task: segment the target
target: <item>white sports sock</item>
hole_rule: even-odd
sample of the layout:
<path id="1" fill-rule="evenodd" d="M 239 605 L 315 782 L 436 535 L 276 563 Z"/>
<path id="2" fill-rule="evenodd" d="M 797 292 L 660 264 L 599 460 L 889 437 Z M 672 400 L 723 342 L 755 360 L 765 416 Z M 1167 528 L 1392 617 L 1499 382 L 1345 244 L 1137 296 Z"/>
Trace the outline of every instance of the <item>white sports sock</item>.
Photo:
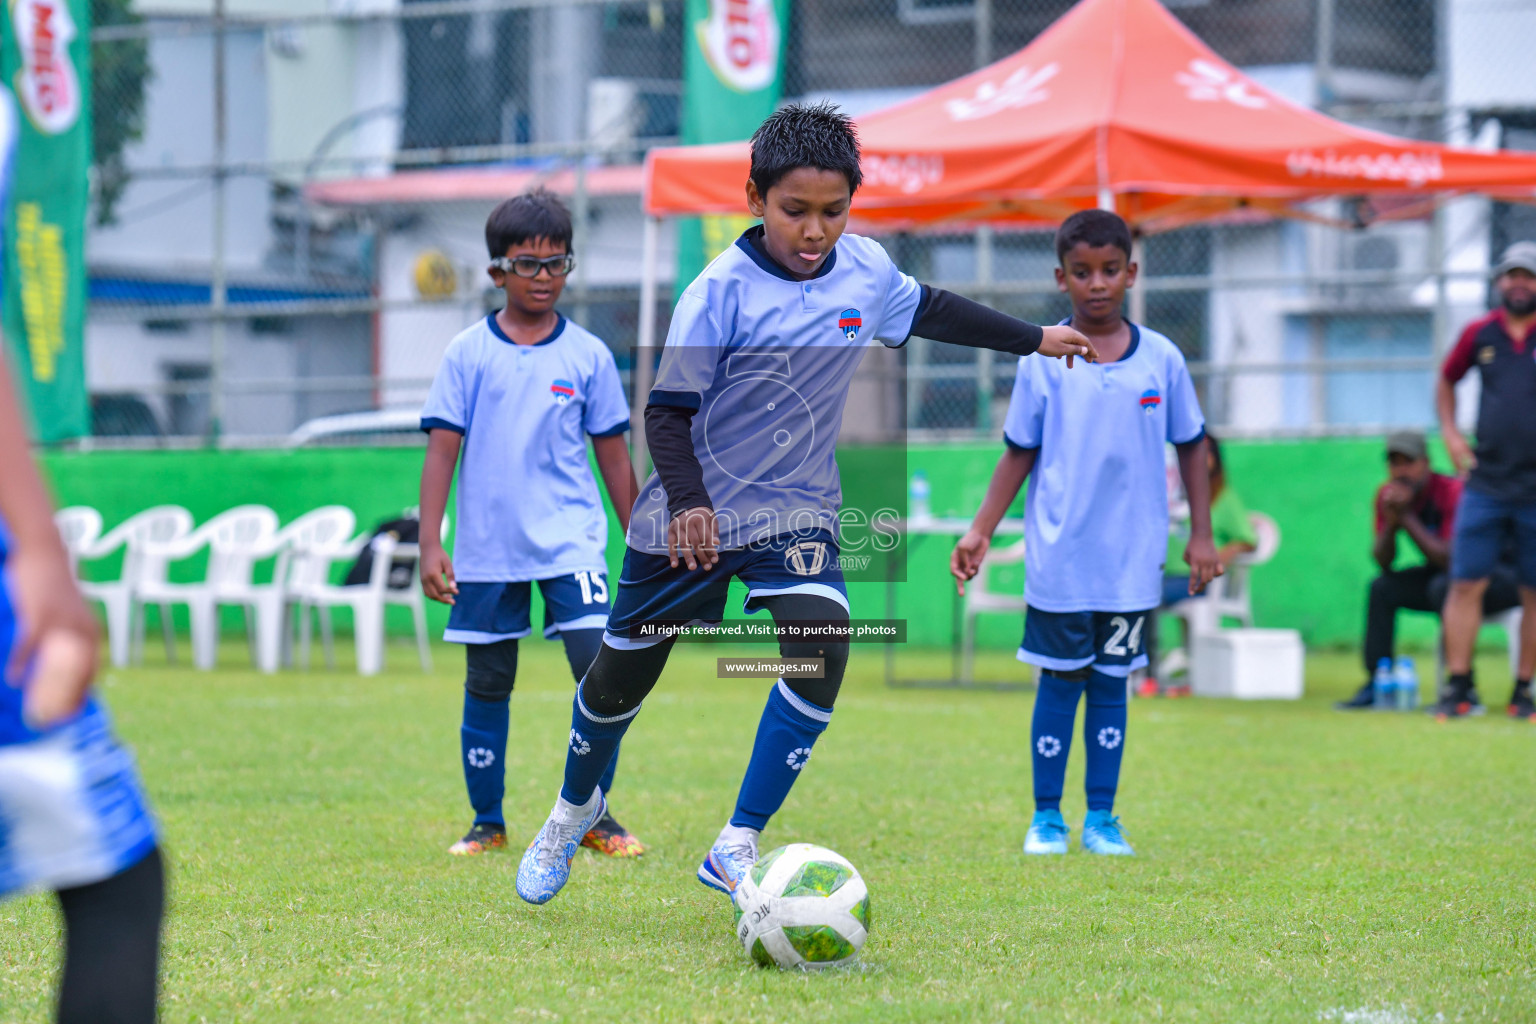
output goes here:
<path id="1" fill-rule="evenodd" d="M 554 809 L 556 814 L 566 821 L 573 822 L 581 820 L 592 812 L 601 798 L 600 788 L 594 787 L 592 794 L 586 803 L 581 805 L 573 804 L 561 797 L 557 797 L 557 802 Z"/>
<path id="2" fill-rule="evenodd" d="M 755 853 L 760 831 L 749 827 L 732 826 L 728 823 L 720 832 L 717 842 L 733 846 L 748 845 Z"/>

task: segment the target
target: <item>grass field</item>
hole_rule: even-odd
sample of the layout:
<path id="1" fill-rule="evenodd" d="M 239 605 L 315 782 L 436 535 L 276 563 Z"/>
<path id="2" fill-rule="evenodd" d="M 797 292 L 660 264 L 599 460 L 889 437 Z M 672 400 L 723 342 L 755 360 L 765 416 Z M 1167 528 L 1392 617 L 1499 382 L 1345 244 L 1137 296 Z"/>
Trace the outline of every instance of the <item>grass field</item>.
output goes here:
<path id="1" fill-rule="evenodd" d="M 265 678 L 236 667 L 202 675 L 180 665 L 113 672 L 104 685 L 122 734 L 134 744 L 162 820 L 173 872 L 163 977 L 164 1021 L 851 1020 L 1531 1021 L 1536 1018 L 1534 727 L 1502 716 L 1440 725 L 1421 715 L 1341 715 L 1328 706 L 1358 681 L 1351 656 L 1313 655 L 1307 700 L 1285 705 L 1166 699 L 1134 703 L 1119 809 L 1139 857 L 1098 859 L 1074 848 L 1082 812 L 1080 751 L 1074 751 L 1065 812 L 1075 832 L 1069 857 L 1026 860 L 1019 849 L 1030 808 L 1027 742 L 1032 693 L 886 690 L 873 648 L 856 649 L 836 718 L 798 789 L 764 838 L 768 846 L 813 839 L 859 864 L 873 890 L 873 931 L 860 968 L 813 976 L 756 969 L 733 939 L 728 903 L 692 879 L 697 862 L 731 807 L 767 684 L 715 680 L 711 647 L 681 651 L 627 740 L 613 807 L 653 848 L 640 863 L 602 862 L 583 850 L 566 893 L 542 909 L 523 905 L 513 893 L 516 854 L 459 860 L 444 852 L 469 822 L 457 763 L 461 654 L 439 647 L 433 676 L 398 668 L 375 680 L 315 671 Z M 568 726 L 571 682 L 555 644 L 527 642 L 513 712 L 507 810 L 516 847 L 536 830 L 554 797 Z M 48 896 L 0 904 L 0 1021 L 45 1021 L 56 967 L 57 915 Z M 1496 654 L 1484 664 L 1485 694 L 1503 703 L 1507 674 Z"/>

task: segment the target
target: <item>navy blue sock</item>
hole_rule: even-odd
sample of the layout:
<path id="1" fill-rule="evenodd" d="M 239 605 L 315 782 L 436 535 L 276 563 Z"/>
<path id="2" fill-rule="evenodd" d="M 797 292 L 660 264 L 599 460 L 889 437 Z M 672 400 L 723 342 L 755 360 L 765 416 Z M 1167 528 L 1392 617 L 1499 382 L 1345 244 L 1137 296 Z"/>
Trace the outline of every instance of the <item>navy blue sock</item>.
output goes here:
<path id="1" fill-rule="evenodd" d="M 1083 693 L 1083 684 L 1066 680 L 1044 669 L 1040 674 L 1031 732 L 1034 795 L 1036 811 L 1059 810 L 1078 703 Z"/>
<path id="2" fill-rule="evenodd" d="M 762 830 L 772 815 L 779 809 L 811 755 L 816 738 L 827 728 L 832 711 L 809 702 L 793 693 L 781 678 L 771 691 L 758 728 L 753 750 L 730 822 L 734 826 Z"/>
<path id="3" fill-rule="evenodd" d="M 578 686 L 590 667 L 601 647 L 604 630 L 599 628 L 576 630 L 563 630 L 560 635 L 568 661 Z M 617 748 L 598 784 L 605 794 L 611 793 L 619 755 Z"/>
<path id="4" fill-rule="evenodd" d="M 502 806 L 504 791 L 504 759 L 508 732 L 509 700 L 485 701 L 465 692 L 461 732 L 461 752 L 464 775 L 470 802 L 476 813 L 475 822 L 504 825 Z"/>
<path id="5" fill-rule="evenodd" d="M 1086 751 L 1086 771 L 1085 786 L 1088 810 L 1112 811 L 1117 790 L 1128 719 L 1127 696 L 1127 683 L 1124 677 L 1108 675 L 1095 670 L 1087 683 L 1087 701 L 1083 732 Z"/>
<path id="6" fill-rule="evenodd" d="M 584 805 L 591 797 L 593 789 L 600 786 L 605 778 L 611 783 L 618 747 L 623 736 L 643 705 L 637 705 L 617 717 L 601 717 L 588 710 L 582 699 L 582 687 L 578 685 L 573 703 L 572 723 L 561 795 L 569 804 Z"/>

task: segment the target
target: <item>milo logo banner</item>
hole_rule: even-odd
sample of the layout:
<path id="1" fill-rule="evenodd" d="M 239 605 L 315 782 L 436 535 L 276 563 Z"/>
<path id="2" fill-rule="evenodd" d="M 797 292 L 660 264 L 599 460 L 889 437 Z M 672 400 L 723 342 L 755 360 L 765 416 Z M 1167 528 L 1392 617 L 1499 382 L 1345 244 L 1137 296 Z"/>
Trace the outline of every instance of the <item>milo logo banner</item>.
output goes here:
<path id="1" fill-rule="evenodd" d="M 774 109 L 780 99 L 790 0 L 688 0 L 685 17 L 684 92 L 681 135 L 685 145 L 745 140 Z M 741 215 L 682 219 L 678 225 L 678 255 L 676 293 L 680 293 L 704 267 L 754 221 L 746 214 L 744 191 Z"/>
<path id="2" fill-rule="evenodd" d="M 36 440 L 55 441 L 89 433 L 89 412 L 84 378 L 83 333 L 87 282 L 84 269 L 84 239 L 91 151 L 89 96 L 89 15 L 84 0 L 8 0 L 7 16 L 0 31 L 0 75 L 6 88 L 0 99 L 0 141 L 9 151 L 9 179 L 4 208 L 3 327 L 12 370 L 23 386 Z"/>

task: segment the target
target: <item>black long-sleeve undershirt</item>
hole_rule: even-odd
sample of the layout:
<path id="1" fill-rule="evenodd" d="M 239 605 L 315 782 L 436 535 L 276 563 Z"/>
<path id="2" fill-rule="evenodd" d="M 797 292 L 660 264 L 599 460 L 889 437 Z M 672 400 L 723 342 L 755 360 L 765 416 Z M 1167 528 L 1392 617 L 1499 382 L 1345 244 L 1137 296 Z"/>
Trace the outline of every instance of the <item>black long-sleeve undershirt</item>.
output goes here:
<path id="1" fill-rule="evenodd" d="M 967 347 L 989 349 L 1016 355 L 1030 355 L 1037 351 L 1043 339 L 1043 329 L 1039 326 L 1013 317 L 943 289 L 923 285 L 921 301 L 910 333 L 916 336 Z"/>
<path id="2" fill-rule="evenodd" d="M 1044 337 L 1042 328 L 945 290 L 923 285 L 921 298 L 910 334 L 942 342 L 1018 355 L 1030 355 L 1037 351 Z M 703 472 L 692 443 L 691 426 L 699 395 L 653 392 L 645 411 L 646 438 L 651 457 L 667 496 L 668 512 L 673 516 L 694 507 L 713 507 L 703 479 Z M 695 399 L 691 404 L 677 404 L 689 398 Z M 659 393 L 664 398 L 659 405 L 655 400 Z"/>
<path id="3" fill-rule="evenodd" d="M 656 470 L 666 494 L 669 514 L 675 516 L 688 509 L 699 507 L 713 507 L 704 484 L 702 469 L 692 443 L 691 424 L 696 410 L 682 406 L 650 403 L 645 410 L 646 441 Z"/>

